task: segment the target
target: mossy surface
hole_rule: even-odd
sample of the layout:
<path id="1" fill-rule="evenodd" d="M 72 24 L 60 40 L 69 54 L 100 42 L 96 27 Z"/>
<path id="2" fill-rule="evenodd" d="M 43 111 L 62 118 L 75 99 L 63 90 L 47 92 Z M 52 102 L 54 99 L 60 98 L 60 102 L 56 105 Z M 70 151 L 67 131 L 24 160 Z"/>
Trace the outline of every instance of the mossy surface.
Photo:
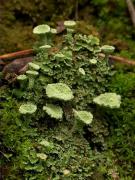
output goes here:
<path id="1" fill-rule="evenodd" d="M 27 160 L 31 165 L 34 160 L 30 157 L 35 155 L 29 153 L 29 148 L 39 151 L 37 143 L 39 136 L 41 139 L 48 138 L 53 141 L 56 147 L 52 153 L 54 159 L 49 166 L 55 167 L 54 163 L 58 162 L 57 169 L 52 169 L 52 177 L 55 177 L 55 172 L 61 170 L 58 178 L 63 178 L 63 171 L 61 167 L 67 167 L 63 165 L 65 163 L 65 159 L 61 159 L 62 156 L 71 163 L 69 153 L 76 159 L 75 166 L 74 177 L 66 179 L 78 179 L 77 175 L 79 174 L 80 179 L 84 177 L 80 171 L 84 168 L 85 171 L 89 171 L 89 174 L 84 171 L 86 177 L 87 176 L 94 180 L 115 179 L 130 180 L 135 179 L 134 169 L 134 165 L 135 149 L 134 151 L 135 141 L 134 135 L 135 129 L 134 121 L 135 117 L 135 98 L 134 94 L 135 90 L 134 85 L 135 80 L 134 69 L 117 65 L 117 73 L 111 79 L 111 84 L 104 83 L 108 89 L 108 91 L 116 92 L 122 96 L 122 104 L 120 109 L 116 111 L 107 111 L 105 114 L 100 108 L 100 113 L 98 112 L 93 122 L 89 128 L 85 130 L 84 136 L 75 136 L 71 139 L 64 139 L 65 144 L 63 143 L 63 139 L 69 132 L 67 129 L 67 124 L 57 126 L 53 132 L 48 130 L 46 126 L 43 126 L 44 121 L 42 120 L 39 124 L 38 120 L 30 129 L 27 121 L 19 122 L 20 115 L 17 111 L 20 104 L 13 98 L 12 100 L 7 91 L 11 91 L 13 96 L 15 93 L 18 97 L 23 95 L 16 91 L 12 91 L 12 87 L 3 89 L 4 87 L 0 89 L 0 103 L 1 128 L 0 134 L 2 138 L 0 142 L 2 144 L 0 151 L 4 154 L 1 154 L 1 169 L 3 176 L 5 176 L 9 179 L 21 179 L 22 175 L 18 170 L 20 164 L 22 169 L 24 168 L 24 161 Z M 45 0 L 24 1 L 18 0 L 8 0 L 6 1 L 2 0 L 0 6 L 1 11 L 0 18 L 0 34 L 3 34 L 0 37 L 0 54 L 33 47 L 33 43 L 35 39 L 32 34 L 32 29 L 35 25 L 44 23 L 48 21 L 53 25 L 58 21 L 68 19 L 75 19 L 75 4 L 73 0 L 65 1 Z M 134 50 L 135 44 L 134 40 L 135 32 L 124 0 L 91 0 L 90 2 L 86 0 L 86 1 L 79 1 L 79 7 L 78 16 L 80 21 L 77 28 L 77 31 L 87 34 L 92 34 L 100 37 L 103 44 L 110 44 L 116 46 L 116 54 L 129 58 L 135 58 Z M 84 154 L 90 158 L 87 162 L 86 167 L 84 161 L 79 160 L 85 158 Z M 32 173 L 25 174 L 25 179 L 29 179 Z M 40 173 L 37 173 L 36 179 L 41 179 Z M 54 124 L 55 126 L 55 122 L 50 122 L 50 130 Z M 35 102 L 40 97 L 36 93 Z M 40 101 L 42 104 L 42 93 L 40 93 L 41 97 Z M 35 168 L 40 171 L 41 166 Z M 45 80 L 41 78 L 41 82 Z M 41 137 L 42 133 L 45 135 Z M 37 127 L 38 124 L 38 133 L 37 131 Z M 33 101 L 33 96 L 31 98 Z M 12 113 L 7 113 L 12 111 Z M 64 131 L 59 131 L 59 129 Z M 62 148 L 60 149 L 60 144 Z"/>

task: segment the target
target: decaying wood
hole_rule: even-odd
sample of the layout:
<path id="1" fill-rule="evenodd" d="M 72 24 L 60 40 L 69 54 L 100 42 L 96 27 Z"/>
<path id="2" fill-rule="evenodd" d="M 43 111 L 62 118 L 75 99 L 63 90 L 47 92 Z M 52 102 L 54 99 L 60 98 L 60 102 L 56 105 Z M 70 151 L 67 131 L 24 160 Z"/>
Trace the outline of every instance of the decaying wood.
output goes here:
<path id="1" fill-rule="evenodd" d="M 10 62 L 9 64 L 5 65 L 6 66 L 2 69 L 4 70 L 2 71 L 4 76 L 6 76 L 8 74 L 13 74 L 13 73 L 17 75 L 20 74 L 22 74 L 26 72 L 28 64 L 27 66 L 27 64 L 33 60 L 33 57 L 24 57 L 26 58 L 21 58 L 15 59 L 15 60 Z"/>
<path id="2" fill-rule="evenodd" d="M 27 56 L 25 55 L 30 56 L 32 56 L 34 54 L 34 50 L 33 49 L 29 49 L 27 50 L 20 51 L 13 53 L 11 53 L 3 55 L 0 56 L 0 60 L 5 63 L 7 59 L 15 59 L 19 57 L 20 56 Z M 109 59 L 113 61 L 114 61 L 124 64 L 128 65 L 135 66 L 135 60 L 129 60 L 129 59 L 117 56 L 109 55 Z M 104 58 L 105 56 L 105 54 L 101 53 L 99 53 L 99 57 L 100 57 Z M 20 58 L 20 62 L 25 60 L 25 58 Z"/>
<path id="3" fill-rule="evenodd" d="M 132 0 L 126 0 L 127 5 L 131 18 L 134 28 L 135 26 L 135 10 Z"/>
<path id="4" fill-rule="evenodd" d="M 27 71 L 28 67 L 28 63 L 32 61 L 33 59 L 33 57 L 26 57 L 24 58 L 19 58 L 12 61 L 8 64 L 5 65 L 2 71 L 3 75 L 3 78 L 9 82 L 7 83 L 12 83 L 16 80 L 17 76 L 18 75 L 23 74 Z"/>

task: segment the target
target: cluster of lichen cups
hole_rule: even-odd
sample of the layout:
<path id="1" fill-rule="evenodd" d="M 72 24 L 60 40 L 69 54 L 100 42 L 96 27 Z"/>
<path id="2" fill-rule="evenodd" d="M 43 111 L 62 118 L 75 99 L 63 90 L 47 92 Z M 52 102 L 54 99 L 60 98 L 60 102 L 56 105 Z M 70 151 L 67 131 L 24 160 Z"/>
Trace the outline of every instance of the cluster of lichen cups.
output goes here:
<path id="1" fill-rule="evenodd" d="M 72 91 L 66 84 L 62 83 L 55 83 L 51 84 L 48 84 L 45 89 L 46 89 L 46 93 L 47 97 L 52 99 L 56 99 L 59 101 L 71 101 L 74 97 Z M 121 99 L 120 95 L 118 95 L 114 93 L 104 93 L 93 99 L 93 102 L 101 106 L 112 108 L 118 108 L 120 107 Z M 82 126 L 83 128 L 83 125 L 88 125 L 92 123 L 93 117 L 92 113 L 87 111 L 78 111 L 74 109 L 73 108 L 73 112 L 75 120 L 72 130 L 72 131 L 77 129 L 78 126 L 79 128 L 78 124 Z M 44 111 L 52 118 L 58 119 L 62 119 L 63 117 L 63 113 L 64 113 L 61 107 L 60 106 L 48 103 L 46 106 L 43 106 L 43 111 Z M 37 108 L 38 107 L 34 104 L 30 103 L 25 103 L 27 104 L 22 104 L 19 109 L 19 112 L 22 114 L 32 114 L 36 112 Z"/>
<path id="2" fill-rule="evenodd" d="M 53 28 L 49 28 L 51 27 L 45 24 L 41 24 L 43 25 L 39 25 L 34 28 L 33 31 L 34 34 L 38 35 L 40 43 L 41 41 L 43 45 L 48 45 L 52 44 L 52 39 L 53 35 L 57 34 L 57 30 Z"/>
<path id="3" fill-rule="evenodd" d="M 74 97 L 72 90 L 65 84 L 63 83 L 55 83 L 51 84 L 48 84 L 45 88 L 47 97 L 51 99 L 54 99 L 58 101 L 71 101 Z M 21 75 L 17 77 L 18 81 L 20 82 L 21 88 L 25 88 L 25 84 L 27 80 L 28 82 L 28 87 L 31 91 L 34 87 L 35 78 L 37 81 L 39 73 L 42 73 L 42 70 L 38 64 L 32 63 L 32 62 L 28 64 L 29 68 L 30 69 L 26 71 L 26 75 Z M 51 47 L 51 43 L 50 36 L 51 34 L 55 34 L 58 32 L 54 29 L 52 29 L 47 25 L 40 25 L 36 27 L 35 27 L 33 31 L 34 34 L 38 34 L 41 38 L 44 38 L 44 43 L 43 45 L 39 47 L 39 49 L 43 49 L 45 54 L 46 54 L 46 60 L 48 57 L 48 51 Z M 94 98 L 93 102 L 101 106 L 113 108 L 119 108 L 120 106 L 121 100 L 120 96 L 114 93 L 106 93 Z M 72 109 L 75 121 L 73 128 L 73 130 L 78 122 L 82 124 L 87 125 L 91 124 L 93 117 L 92 113 L 84 110 L 80 111 L 81 110 Z M 62 108 L 62 107 L 59 106 L 54 104 L 48 103 L 44 106 L 43 107 L 43 111 L 44 111 L 52 118 L 58 119 L 62 119 L 64 116 L 63 117 L 64 112 Z M 30 102 L 26 103 L 25 103 L 20 106 L 19 111 L 22 114 L 31 114 L 35 113 L 37 109 L 37 105 L 34 104 Z M 74 21 L 65 21 L 64 24 L 67 29 L 67 33 L 71 35 L 73 33 L 76 22 Z M 105 45 L 101 47 L 101 51 L 102 51 L 106 54 L 108 54 L 114 50 L 114 47 Z M 79 68 L 79 73 L 80 73 L 84 76 L 85 76 L 85 72 L 83 68 Z M 96 64 L 98 60 L 94 59 L 91 59 L 90 62 L 92 64 Z M 61 58 L 61 54 L 60 56 L 56 58 Z M 40 63 L 44 64 L 44 61 Z"/>
<path id="4" fill-rule="evenodd" d="M 62 83 L 54 83 L 52 84 L 48 84 L 45 89 L 46 89 L 46 94 L 48 98 L 54 99 L 58 101 L 71 101 L 74 97 L 72 91 L 66 84 Z M 60 106 L 49 103 L 44 106 L 43 107 L 43 111 L 44 111 L 52 118 L 58 119 L 62 119 L 63 117 L 63 113 L 64 113 L 61 107 Z M 74 116 L 78 123 L 80 120 L 80 123 L 85 124 L 90 124 L 92 122 L 93 116 L 90 112 L 84 111 L 78 111 L 74 109 L 73 110 Z M 20 113 L 25 115 L 26 114 L 32 114 L 36 112 L 37 108 L 37 106 L 35 104 L 31 103 L 27 102 L 29 103 L 22 104 L 19 109 L 19 111 Z M 77 124 L 76 122 L 75 124 Z M 75 130 L 75 127 L 74 128 Z"/>
<path id="5" fill-rule="evenodd" d="M 31 63 L 28 63 L 29 70 L 26 71 L 26 75 L 19 75 L 17 78 L 17 79 L 20 83 L 20 87 L 23 89 L 26 88 L 26 84 L 27 80 L 29 81 L 28 85 L 28 89 L 30 89 L 30 90 L 34 87 L 34 83 L 36 78 L 39 74 L 38 70 L 40 69 L 40 66 L 34 63 L 30 62 Z"/>

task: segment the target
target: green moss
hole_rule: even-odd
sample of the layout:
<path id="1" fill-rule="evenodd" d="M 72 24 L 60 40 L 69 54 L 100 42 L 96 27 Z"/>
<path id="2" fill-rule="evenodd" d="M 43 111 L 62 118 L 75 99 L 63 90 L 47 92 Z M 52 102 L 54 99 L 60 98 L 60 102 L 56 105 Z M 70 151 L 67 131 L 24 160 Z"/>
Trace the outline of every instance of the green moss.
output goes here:
<path id="1" fill-rule="evenodd" d="M 24 27 L 23 24 L 19 23 L 14 23 L 16 24 L 9 26 L 11 27 L 7 26 L 1 24 L 0 27 L 0 34 L 2 34 L 2 36 L 0 38 L 1 43 L 0 44 L 0 53 L 3 54 L 7 52 L 10 53 L 10 52 L 19 50 L 31 48 L 33 44 L 34 40 L 32 33 L 31 35 L 32 27 L 33 26 L 28 25 Z"/>

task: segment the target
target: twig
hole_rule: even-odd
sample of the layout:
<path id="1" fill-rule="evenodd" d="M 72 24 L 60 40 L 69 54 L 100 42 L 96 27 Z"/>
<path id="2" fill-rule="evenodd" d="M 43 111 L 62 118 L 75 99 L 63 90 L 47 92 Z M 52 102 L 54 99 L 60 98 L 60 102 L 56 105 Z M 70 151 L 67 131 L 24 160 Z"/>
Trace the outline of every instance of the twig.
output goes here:
<path id="1" fill-rule="evenodd" d="M 135 10 L 132 0 L 126 0 L 126 1 L 128 8 L 131 18 L 134 28 L 135 26 Z"/>
<path id="2" fill-rule="evenodd" d="M 117 56 L 109 55 L 109 59 L 114 61 L 119 62 L 123 64 L 134 66 L 135 66 L 135 60 L 131 60 L 121 57 Z M 105 56 L 105 54 L 101 53 L 99 53 L 99 57 L 100 57 L 104 58 Z"/>
<path id="3" fill-rule="evenodd" d="M 4 55 L 0 55 L 0 60 L 4 60 L 2 61 L 9 59 L 14 59 L 19 57 L 26 56 L 34 54 L 34 50 L 33 49 L 29 49 L 27 50 L 19 51 L 11 53 L 6 54 Z"/>
<path id="4" fill-rule="evenodd" d="M 25 56 L 27 56 L 25 55 L 30 56 L 34 54 L 34 50 L 32 49 L 27 49 L 29 50 L 25 50 L 16 52 L 3 55 L 0 56 L 0 60 L 4 61 L 3 62 L 7 60 L 8 59 L 15 59 L 19 57 Z M 121 57 L 117 56 L 109 55 L 109 59 L 114 61 L 119 62 L 123 64 L 135 66 L 135 60 L 131 60 Z M 105 56 L 105 54 L 101 53 L 99 53 L 99 57 L 104 58 Z M 22 60 L 23 62 L 23 57 Z"/>

